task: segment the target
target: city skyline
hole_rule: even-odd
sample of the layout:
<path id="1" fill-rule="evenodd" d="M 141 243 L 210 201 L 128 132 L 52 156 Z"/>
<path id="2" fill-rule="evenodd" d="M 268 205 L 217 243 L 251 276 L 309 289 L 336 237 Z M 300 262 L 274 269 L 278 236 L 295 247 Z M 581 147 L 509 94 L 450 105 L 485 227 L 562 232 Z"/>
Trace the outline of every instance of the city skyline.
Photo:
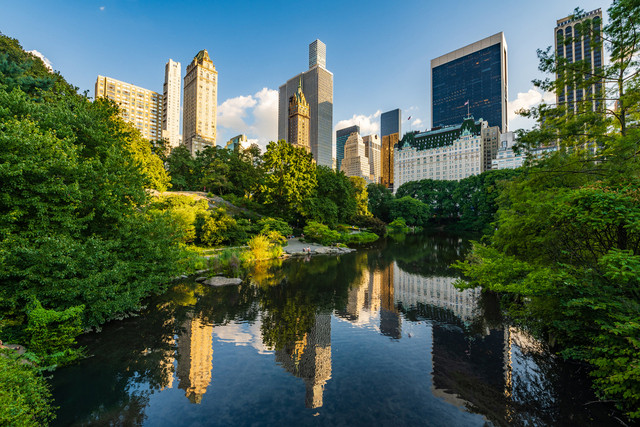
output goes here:
<path id="1" fill-rule="evenodd" d="M 178 9 L 163 2 L 112 2 L 88 4 L 77 2 L 53 5 L 39 0 L 4 5 L 0 25 L 4 34 L 18 39 L 26 50 L 36 50 L 48 59 L 52 66 L 82 91 L 91 90 L 97 74 L 104 75 L 161 93 L 165 63 L 170 59 L 187 65 L 198 50 L 207 48 L 223 80 L 219 88 L 219 144 L 242 132 L 262 146 L 277 137 L 277 88 L 283 81 L 306 67 L 306 46 L 315 39 L 323 40 L 329 50 L 328 67 L 335 75 L 333 127 L 334 131 L 344 125 L 361 124 L 362 134 L 379 133 L 379 112 L 395 108 L 402 108 L 413 119 L 404 125 L 405 130 L 425 130 L 430 118 L 428 69 L 430 60 L 502 30 L 509 43 L 509 129 L 517 129 L 525 119 L 512 117 L 511 111 L 540 99 L 542 95 L 534 89 L 531 80 L 542 75 L 537 69 L 536 49 L 552 46 L 554 42 L 551 31 L 559 17 L 568 16 L 576 5 L 587 11 L 599 8 L 606 9 L 611 2 L 588 1 L 572 4 L 545 2 L 533 5 L 492 2 L 485 4 L 466 3 L 465 14 L 456 15 L 456 25 L 467 30 L 450 32 L 450 20 L 435 21 L 423 32 L 418 25 L 402 25 L 394 34 L 359 31 L 345 21 L 357 11 L 373 26 L 411 22 L 420 14 L 452 16 L 451 6 L 409 1 L 401 7 L 380 2 L 349 3 L 339 15 L 332 3 L 310 6 L 301 11 L 302 17 L 294 19 L 295 13 L 279 3 L 251 5 L 182 6 Z M 158 22 L 172 18 L 176 28 L 185 28 L 193 14 L 213 14 L 213 9 L 218 17 L 214 25 L 197 33 L 177 30 L 142 47 L 117 28 L 130 27 L 141 33 L 153 30 Z M 286 31 L 276 31 L 264 22 L 275 15 Z M 365 70 L 360 66 L 365 58 L 372 58 L 376 65 Z M 243 34 L 231 30 L 240 19 L 245 25 Z M 63 32 L 57 31 L 60 27 L 71 28 Z"/>

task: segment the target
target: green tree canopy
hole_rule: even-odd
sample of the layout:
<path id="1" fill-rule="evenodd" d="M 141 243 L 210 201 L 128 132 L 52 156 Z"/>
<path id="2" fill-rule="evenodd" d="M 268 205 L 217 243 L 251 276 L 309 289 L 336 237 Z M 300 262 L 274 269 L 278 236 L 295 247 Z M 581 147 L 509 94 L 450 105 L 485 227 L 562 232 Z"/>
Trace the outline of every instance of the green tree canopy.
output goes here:
<path id="1" fill-rule="evenodd" d="M 265 174 L 259 187 L 259 199 L 264 203 L 266 208 L 277 216 L 289 219 L 296 215 L 303 215 L 305 211 L 305 205 L 314 194 L 317 186 L 316 168 L 311 154 L 302 149 L 295 147 L 282 140 L 277 142 L 270 142 L 267 146 L 267 150 L 263 157 L 263 163 Z"/>
<path id="2" fill-rule="evenodd" d="M 595 52 L 610 51 L 610 62 L 591 71 L 591 59 L 571 62 L 554 55 L 552 50 L 540 51 L 540 69 L 559 77 L 535 82 L 542 89 L 562 93 L 576 88 L 584 96 L 574 104 L 542 105 L 522 113 L 539 121 L 533 130 L 519 133 L 523 148 L 557 145 L 558 151 L 543 158 L 532 159 L 527 170 L 505 186 L 498 198 L 497 228 L 488 246 L 476 245 L 465 263 L 458 265 L 474 284 L 509 295 L 514 303 L 511 314 L 533 330 L 558 341 L 566 357 L 574 357 L 591 363 L 598 393 L 602 398 L 613 400 L 632 417 L 640 417 L 640 265 L 640 161 L 640 2 L 636 0 L 615 0 L 609 9 L 610 22 L 605 26 L 593 19 L 586 19 L 573 37 L 560 38 L 558 43 L 570 43 L 588 36 L 591 46 L 582 58 L 592 58 Z M 583 12 L 576 8 L 575 16 Z"/>

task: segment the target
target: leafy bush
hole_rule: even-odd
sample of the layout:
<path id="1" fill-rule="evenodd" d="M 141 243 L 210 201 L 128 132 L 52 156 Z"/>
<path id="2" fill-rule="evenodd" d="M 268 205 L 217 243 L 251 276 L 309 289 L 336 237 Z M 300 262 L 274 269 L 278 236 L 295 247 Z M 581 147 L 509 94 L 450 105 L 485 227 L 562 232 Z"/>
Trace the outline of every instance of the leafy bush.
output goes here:
<path id="1" fill-rule="evenodd" d="M 404 219 L 404 218 L 399 217 L 394 220 L 389 224 L 388 229 L 389 233 L 399 233 L 403 234 L 408 233 L 410 229 L 409 228 L 406 223 Z"/>
<path id="2" fill-rule="evenodd" d="M 219 246 L 225 244 L 235 244 L 241 242 L 242 238 L 246 238 L 246 233 L 243 233 L 242 227 L 238 225 L 237 221 L 226 213 L 225 208 L 217 208 L 216 210 L 207 212 L 206 214 L 201 215 L 202 226 L 201 230 L 200 241 L 204 244 L 210 246 Z"/>
<path id="3" fill-rule="evenodd" d="M 262 235 L 258 235 L 251 238 L 248 244 L 252 255 L 254 259 L 258 260 L 267 259 L 269 256 L 269 250 L 272 245 L 267 236 Z"/>
<path id="4" fill-rule="evenodd" d="M 216 253 L 216 255 L 212 256 L 208 259 L 208 267 L 210 271 L 216 274 L 223 274 L 230 277 L 239 277 L 246 274 L 246 270 L 243 261 L 242 263 L 243 255 L 243 251 L 236 249 L 225 249 Z"/>
<path id="5" fill-rule="evenodd" d="M 421 226 L 426 225 L 430 218 L 430 214 L 431 210 L 429 206 L 424 203 L 409 196 L 407 196 L 393 200 L 391 204 L 391 214 L 392 218 L 403 218 L 409 226 Z"/>
<path id="6" fill-rule="evenodd" d="M 387 232 L 387 224 L 378 218 L 370 216 L 364 216 L 360 215 L 354 217 L 353 220 L 354 224 L 360 227 L 365 228 L 379 236 L 384 237 Z"/>
<path id="7" fill-rule="evenodd" d="M 358 245 L 370 243 L 377 241 L 380 237 L 376 234 L 368 232 L 359 232 L 361 233 L 349 234 L 343 235 L 342 242 L 348 245 Z"/>
<path id="8" fill-rule="evenodd" d="M 305 226 L 303 230 L 306 240 L 317 242 L 323 245 L 329 245 L 337 243 L 340 241 L 341 237 L 340 233 L 334 230 L 331 230 L 327 225 L 321 224 L 317 222 L 311 221 Z"/>
<path id="9" fill-rule="evenodd" d="M 191 243 L 195 241 L 196 237 L 196 219 L 198 215 L 206 214 L 208 207 L 208 201 L 205 199 L 197 199 L 193 197 L 182 195 L 163 195 L 155 197 L 152 203 L 152 207 L 159 210 L 169 212 L 173 222 L 183 233 L 182 241 L 185 243 Z"/>
<path id="10" fill-rule="evenodd" d="M 19 357 L 12 351 L 0 349 L 0 425 L 7 426 L 27 426 L 46 425 L 56 417 L 52 405 L 52 397 L 44 378 L 40 376 L 36 368 L 30 363 Z"/>
<path id="11" fill-rule="evenodd" d="M 293 232 L 292 228 L 283 220 L 279 218 L 274 218 L 268 217 L 259 220 L 258 223 L 261 227 L 261 233 L 266 234 L 271 231 L 275 231 L 284 236 L 290 236 Z"/>
<path id="12" fill-rule="evenodd" d="M 76 337 L 82 333 L 82 314 L 85 306 L 75 306 L 62 311 L 49 310 L 42 307 L 41 303 L 36 300 L 31 305 L 28 312 L 28 323 L 25 331 L 30 338 L 28 348 L 43 360 L 43 364 L 53 367 L 70 363 L 81 355 L 82 351 L 74 348 L 76 341 Z"/>

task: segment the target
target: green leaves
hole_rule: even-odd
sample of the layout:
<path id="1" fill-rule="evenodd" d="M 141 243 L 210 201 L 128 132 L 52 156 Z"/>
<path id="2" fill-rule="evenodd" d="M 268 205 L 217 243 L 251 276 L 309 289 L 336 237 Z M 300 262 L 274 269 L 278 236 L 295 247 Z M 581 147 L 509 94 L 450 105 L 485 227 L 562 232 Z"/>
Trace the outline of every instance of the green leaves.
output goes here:
<path id="1" fill-rule="evenodd" d="M 270 142 L 263 157 L 263 164 L 265 172 L 264 178 L 259 188 L 259 198 L 266 206 L 268 210 L 283 218 L 291 218 L 292 214 L 298 214 L 302 215 L 305 211 L 305 203 L 314 195 L 317 185 L 316 168 L 311 155 L 304 150 L 296 147 L 282 140 L 277 142 Z"/>

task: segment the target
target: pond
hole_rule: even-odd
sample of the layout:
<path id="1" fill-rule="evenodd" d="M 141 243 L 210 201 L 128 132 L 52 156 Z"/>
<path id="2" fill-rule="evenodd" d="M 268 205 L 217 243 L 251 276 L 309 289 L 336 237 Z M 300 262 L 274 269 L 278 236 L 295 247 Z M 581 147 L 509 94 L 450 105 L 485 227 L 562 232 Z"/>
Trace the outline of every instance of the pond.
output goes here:
<path id="1" fill-rule="evenodd" d="M 355 253 L 272 262 L 256 266 L 249 279 L 239 286 L 213 288 L 190 281 L 176 284 L 164 295 L 150 300 L 139 315 L 111 322 L 98 333 L 87 334 L 80 340 L 90 357 L 73 366 L 58 370 L 51 380 L 58 410 L 57 425 L 241 426 L 246 425 L 424 425 L 442 426 L 493 425 L 609 425 L 610 408 L 595 402 L 584 368 L 566 363 L 551 355 L 545 345 L 502 319 L 496 299 L 475 289 L 458 292 L 453 286 L 458 274 L 448 266 L 469 250 L 468 238 L 449 234 L 423 234 L 396 240 L 389 239 Z"/>

